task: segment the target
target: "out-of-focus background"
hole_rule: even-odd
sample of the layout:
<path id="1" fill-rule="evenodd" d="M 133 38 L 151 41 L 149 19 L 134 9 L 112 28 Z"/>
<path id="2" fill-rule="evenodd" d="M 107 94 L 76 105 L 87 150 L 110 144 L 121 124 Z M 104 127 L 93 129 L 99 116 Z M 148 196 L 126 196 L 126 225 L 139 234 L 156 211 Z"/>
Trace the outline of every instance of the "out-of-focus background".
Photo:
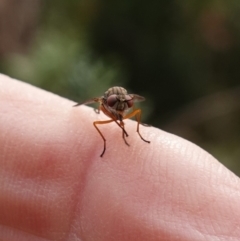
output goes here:
<path id="1" fill-rule="evenodd" d="M 32 0 L 0 0 L 0 72 L 4 73 L 76 101 L 82 101 L 92 97 L 101 96 L 108 88 L 116 85 L 123 86 L 130 92 L 145 96 L 147 100 L 140 105 L 143 111 L 144 122 L 180 136 L 189 140 L 204 148 L 240 177 L 240 4 L 239 0 L 226 1 L 222 0 L 204 0 L 198 1 L 186 0 L 178 1 L 170 0 L 166 1 L 160 0 L 141 1 L 137 0 Z"/>

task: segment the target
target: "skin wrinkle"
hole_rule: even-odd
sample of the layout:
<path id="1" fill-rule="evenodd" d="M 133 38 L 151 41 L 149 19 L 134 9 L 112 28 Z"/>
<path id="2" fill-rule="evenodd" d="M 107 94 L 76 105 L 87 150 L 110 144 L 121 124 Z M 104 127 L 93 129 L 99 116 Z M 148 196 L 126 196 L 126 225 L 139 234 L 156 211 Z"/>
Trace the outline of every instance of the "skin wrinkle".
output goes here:
<path id="1" fill-rule="evenodd" d="M 200 205 L 202 206 L 198 205 L 199 207 L 198 209 L 200 210 L 200 214 L 202 209 L 203 210 L 205 209 L 201 208 L 200 207 L 202 207 L 206 208 L 208 206 L 213 206 L 215 201 L 215 203 L 218 203 L 216 199 L 214 199 L 210 202 L 206 202 L 204 205 Z M 217 230 L 217 226 L 216 228 L 212 222 L 212 224 L 213 232 L 218 232 L 221 230 Z M 215 181 L 215 179 L 213 178 L 212 178 L 209 183 L 211 184 L 211 183 Z M 224 218 L 223 219 L 225 218 L 222 216 L 223 214 L 219 215 L 220 219 Z M 207 227 L 209 227 L 209 225 L 205 225 L 205 229 Z M 219 207 L 220 213 L 221 211 L 221 207 Z M 222 166 L 220 166 L 219 169 L 222 169 Z M 215 188 L 214 190 L 213 188 L 213 194 L 214 192 Z M 211 213 L 210 211 L 209 216 Z M 214 181 L 212 181 L 213 179 Z M 199 214 L 199 211 L 198 212 Z"/>
<path id="2" fill-rule="evenodd" d="M 185 197 L 184 203 L 187 207 L 188 209 L 188 213 L 183 214 L 188 218 L 188 223 L 191 223 L 193 227 L 196 227 L 197 220 L 200 219 L 201 221 L 201 217 L 205 218 L 204 217 L 202 210 L 203 210 L 208 206 L 209 200 L 207 200 L 201 199 L 201 198 L 197 200 L 196 205 L 194 209 L 189 209 L 191 206 L 191 204 L 196 198 L 194 194 L 195 193 L 190 190 L 188 191 L 190 192 L 186 192 Z M 192 199 L 190 198 L 188 193 L 192 193 Z M 197 189 L 198 193 L 201 192 L 199 188 Z M 203 190 L 206 188 L 203 188 L 202 190 L 203 194 L 205 192 Z M 206 228 L 206 223 L 204 225 Z M 191 214 L 192 215 L 187 215 L 187 214 Z M 201 183 L 197 185 L 201 185 Z M 200 194 L 196 195 L 199 196 L 199 195 Z M 212 206 L 212 201 L 211 204 Z M 210 218 L 210 215 L 209 216 Z"/>
<path id="3" fill-rule="evenodd" d="M 130 206 L 131 206 L 131 205 L 130 204 Z"/>
<path id="4" fill-rule="evenodd" d="M 80 238 L 75 230 L 75 226 L 80 228 L 80 233 L 83 233 L 81 226 L 75 225 L 75 223 L 77 219 L 76 217 L 79 215 L 79 212 L 76 211 L 78 211 L 82 208 L 79 207 L 83 206 L 81 204 L 81 195 L 77 195 L 79 196 L 75 199 L 74 205 L 73 203 L 72 213 L 69 224 L 68 233 L 68 234 L 65 239 L 67 241 L 71 241 L 72 234 L 75 234 L 76 237 Z M 87 174 L 86 174 L 82 177 L 82 181 L 78 184 L 76 189 L 76 193 L 82 193 L 82 197 L 84 194 L 84 184 L 86 181 Z M 81 240 L 85 240 L 83 239 L 81 239 Z"/>
<path id="5" fill-rule="evenodd" d="M 20 143 L 21 143 L 21 142 L 20 141 Z M 23 145 L 23 147 L 24 147 L 24 146 Z M 22 168 L 22 170 L 23 170 L 23 169 Z"/>
<path id="6" fill-rule="evenodd" d="M 173 192 L 169 192 L 171 196 L 171 193 L 173 193 L 177 191 L 175 190 L 171 191 Z M 170 175 L 169 179 L 171 180 L 172 179 Z M 168 171 L 170 169 L 171 171 L 171 168 L 168 168 Z M 178 201 L 178 202 L 180 206 L 180 201 Z M 174 174 L 175 173 L 171 174 L 174 175 Z M 166 166 L 168 166 L 167 164 Z M 161 170 L 161 169 L 160 168 L 160 170 Z"/>
<path id="7" fill-rule="evenodd" d="M 86 171 L 81 173 L 82 176 L 81 181 L 77 186 L 76 191 L 76 193 L 81 193 L 76 199 L 73 206 L 75 207 L 72 210 L 72 215 L 71 220 L 69 226 L 69 233 L 65 240 L 68 241 L 72 241 L 72 240 L 73 235 L 76 239 L 83 240 L 87 240 L 87 238 L 84 238 L 84 234 L 83 236 L 84 231 L 81 224 L 76 226 L 77 218 L 81 212 L 82 202 L 82 197 L 84 197 L 84 191 L 88 177 L 88 172 Z M 78 112 L 71 110 L 74 125 L 77 129 L 77 120 L 79 120 L 78 114 L 80 114 Z M 86 170 L 91 169 L 92 162 L 88 160 L 87 164 L 87 166 L 85 162 L 85 168 Z M 98 155 L 98 151 L 97 150 L 93 152 L 92 151 L 90 158 L 90 160 L 94 160 L 94 156 Z M 77 149 L 79 148 L 79 143 L 77 143 L 73 146 Z M 76 228 L 74 227 L 78 227 L 81 231 L 75 232 Z M 78 234 L 79 233 L 81 233 L 82 237 L 80 238 Z M 80 157 L 81 153 L 77 155 Z M 83 108 L 87 108 L 85 107 L 80 107 Z M 79 140 L 81 139 L 83 138 L 79 138 Z M 91 111 L 90 109 L 89 112 Z M 93 130 L 94 132 L 94 127 Z"/>
<path id="8" fill-rule="evenodd" d="M 11 227 L 7 227 L 3 225 L 0 225 L 1 240 L 8 241 L 16 240 L 19 241 L 33 241 L 31 240 L 38 241 L 51 241 L 48 239 L 46 239 L 40 236 L 36 236 L 35 234 L 32 234 L 28 232 L 27 233 L 24 231 L 20 229 L 18 229 Z"/>
<path id="9" fill-rule="evenodd" d="M 8 188 L 11 182 L 11 180 L 13 180 L 17 178 L 17 176 L 12 176 L 9 182 L 8 181 L 8 186 L 7 186 Z M 24 169 L 24 165 L 21 166 L 21 165 L 19 162 L 20 166 L 16 169 L 19 170 Z M 11 159 L 14 159 L 20 157 L 15 155 L 17 154 L 13 155 Z M 13 195 L 9 196 L 10 198 L 12 196 L 13 201 L 15 198 L 14 196 L 18 193 L 15 193 L 13 197 Z M 11 162 L 9 163 L 4 163 L 7 165 L 11 168 L 14 168 L 8 165 L 12 163 Z M 10 142 L 8 145 L 11 146 Z M 23 190 L 19 191 L 22 192 L 22 191 Z M 23 148 L 23 143 L 22 146 Z M 21 147 L 20 150 L 22 149 Z M 19 190 L 21 189 L 16 189 Z M 10 138 L 9 139 L 10 141 Z M 18 162 L 17 163 L 18 165 Z"/>

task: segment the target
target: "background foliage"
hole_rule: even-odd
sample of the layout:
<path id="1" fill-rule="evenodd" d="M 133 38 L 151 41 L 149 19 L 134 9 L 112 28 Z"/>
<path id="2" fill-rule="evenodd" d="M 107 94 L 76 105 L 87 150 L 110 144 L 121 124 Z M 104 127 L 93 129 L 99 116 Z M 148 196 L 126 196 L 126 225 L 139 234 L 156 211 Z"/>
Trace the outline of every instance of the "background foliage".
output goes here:
<path id="1" fill-rule="evenodd" d="M 147 100 L 143 105 L 145 122 L 188 139 L 207 150 L 237 174 L 240 175 L 240 57 L 240 3 L 236 0 L 229 1 L 217 0 L 199 1 L 185 0 L 181 1 L 171 0 L 152 0 L 145 2 L 134 0 L 55 0 L 49 1 L 33 0 L 3 0 L 0 9 L 0 71 L 76 101 L 88 99 L 100 95 L 111 86 L 118 85 L 126 87 L 131 92 L 145 96 Z M 9 16 L 15 16 L 10 21 Z"/>

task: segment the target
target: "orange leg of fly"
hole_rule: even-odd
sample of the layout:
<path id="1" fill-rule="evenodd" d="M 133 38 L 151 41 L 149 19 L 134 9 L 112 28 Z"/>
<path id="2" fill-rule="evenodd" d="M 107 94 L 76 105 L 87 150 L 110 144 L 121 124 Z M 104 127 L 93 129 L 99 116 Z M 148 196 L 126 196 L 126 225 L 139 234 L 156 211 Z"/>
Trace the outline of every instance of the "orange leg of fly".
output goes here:
<path id="1" fill-rule="evenodd" d="M 137 132 L 141 139 L 146 142 L 149 143 L 151 142 L 149 141 L 144 139 L 140 133 L 139 130 L 139 126 L 141 119 L 141 109 L 136 109 L 134 110 L 130 113 L 123 117 L 125 118 L 122 119 L 127 119 L 132 117 L 135 116 L 137 121 Z"/>
<path id="2" fill-rule="evenodd" d="M 118 126 L 122 129 L 122 136 L 125 142 L 125 144 L 129 146 L 129 145 L 126 140 L 125 137 L 125 135 L 128 136 L 127 131 L 126 133 L 124 126 L 124 124 L 121 120 L 120 125 L 116 120 L 112 119 L 111 120 L 101 121 L 97 121 L 93 122 L 93 124 L 96 129 L 101 136 L 104 142 L 104 147 L 102 152 L 100 156 L 101 158 L 104 154 L 106 149 L 106 140 L 105 138 L 97 126 L 97 125 L 102 124 L 107 124 L 112 122 L 115 121 Z"/>

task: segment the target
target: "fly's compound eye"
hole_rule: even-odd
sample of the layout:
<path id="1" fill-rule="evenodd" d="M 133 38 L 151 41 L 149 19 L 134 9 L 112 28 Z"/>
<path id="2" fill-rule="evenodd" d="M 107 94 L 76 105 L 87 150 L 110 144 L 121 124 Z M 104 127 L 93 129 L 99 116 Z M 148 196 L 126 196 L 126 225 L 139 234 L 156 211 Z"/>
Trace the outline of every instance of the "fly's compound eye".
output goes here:
<path id="1" fill-rule="evenodd" d="M 115 95 L 111 95 L 107 98 L 107 102 L 108 106 L 113 107 L 114 107 L 114 105 L 118 102 L 117 95 L 113 94 Z"/>
<path id="2" fill-rule="evenodd" d="M 132 107 L 134 102 L 133 103 L 133 98 L 131 96 L 127 95 L 125 97 L 127 105 L 128 105 L 128 108 L 131 108 Z"/>

